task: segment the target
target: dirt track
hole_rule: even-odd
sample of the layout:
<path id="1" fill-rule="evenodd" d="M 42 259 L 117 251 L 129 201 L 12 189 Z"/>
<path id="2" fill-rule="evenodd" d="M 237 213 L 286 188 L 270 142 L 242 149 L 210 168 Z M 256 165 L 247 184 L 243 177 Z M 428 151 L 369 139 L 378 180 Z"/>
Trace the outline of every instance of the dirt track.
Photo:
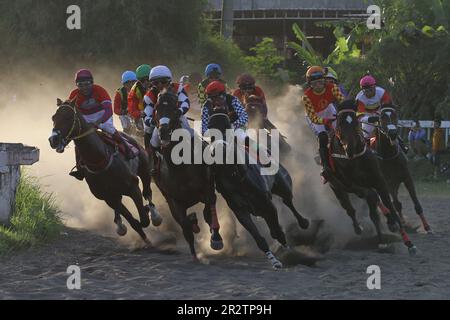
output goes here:
<path id="1" fill-rule="evenodd" d="M 151 249 L 130 250 L 112 238 L 101 237 L 90 232 L 70 229 L 55 242 L 42 248 L 29 250 L 18 255 L 0 260 L 0 298 L 5 299 L 220 299 L 337 299 L 345 298 L 358 299 L 362 298 L 377 299 L 416 299 L 429 298 L 448 299 L 450 295 L 450 236 L 450 222 L 449 215 L 450 199 L 423 199 L 423 206 L 435 231 L 435 235 L 413 234 L 412 238 L 419 250 L 417 257 L 410 257 L 403 246 L 396 242 L 394 254 L 380 253 L 370 249 L 358 250 L 333 249 L 325 254 L 325 260 L 318 262 L 316 268 L 299 265 L 279 271 L 273 271 L 261 255 L 252 255 L 244 257 L 212 256 L 205 259 L 209 262 L 199 263 L 192 262 L 185 246 L 175 250 L 162 251 Z M 66 288 L 67 266 L 77 264 L 81 267 L 82 289 L 78 291 L 70 291 Z M 381 290 L 368 290 L 366 286 L 366 267 L 374 264 L 381 267 Z M 412 206 L 405 199 L 405 212 L 412 212 Z M 409 215 L 414 222 L 416 217 Z"/>

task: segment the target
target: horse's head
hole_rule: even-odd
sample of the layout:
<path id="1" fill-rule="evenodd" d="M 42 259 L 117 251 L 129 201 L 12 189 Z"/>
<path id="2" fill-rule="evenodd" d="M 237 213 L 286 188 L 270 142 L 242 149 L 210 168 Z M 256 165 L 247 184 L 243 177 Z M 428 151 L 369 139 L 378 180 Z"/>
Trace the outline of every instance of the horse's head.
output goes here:
<path id="1" fill-rule="evenodd" d="M 165 146 L 169 145 L 171 140 L 171 134 L 175 129 L 180 128 L 180 124 L 178 106 L 178 99 L 176 95 L 171 92 L 167 90 L 163 90 L 158 96 L 155 118 L 159 125 L 158 128 L 161 140 L 162 145 Z"/>
<path id="2" fill-rule="evenodd" d="M 338 111 L 336 129 L 335 133 L 346 153 L 349 158 L 353 158 L 355 154 L 363 150 L 358 150 L 358 148 L 361 148 L 361 142 L 363 141 L 360 124 L 357 118 L 356 114 L 357 106 L 355 100 L 347 100 L 343 102 L 338 106 L 337 111 Z"/>
<path id="3" fill-rule="evenodd" d="M 380 110 L 380 122 L 381 128 L 385 133 L 391 142 L 396 140 L 398 136 L 398 122 L 397 107 L 392 104 L 384 104 Z"/>
<path id="4" fill-rule="evenodd" d="M 65 147 L 78 135 L 81 133 L 82 125 L 82 117 L 79 116 L 75 105 L 75 101 L 71 101 L 61 102 L 58 98 L 58 108 L 56 112 L 52 117 L 53 123 L 53 128 L 51 136 L 49 138 L 50 147 L 60 153 L 64 152 Z"/>

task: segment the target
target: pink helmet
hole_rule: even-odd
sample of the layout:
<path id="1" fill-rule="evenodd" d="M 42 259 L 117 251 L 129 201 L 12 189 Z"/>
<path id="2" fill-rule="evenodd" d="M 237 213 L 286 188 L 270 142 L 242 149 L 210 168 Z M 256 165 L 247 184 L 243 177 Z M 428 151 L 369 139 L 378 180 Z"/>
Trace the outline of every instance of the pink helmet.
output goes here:
<path id="1" fill-rule="evenodd" d="M 91 72 L 89 70 L 85 69 L 80 69 L 82 70 L 77 71 L 75 77 L 75 82 L 83 81 L 88 80 L 89 80 L 93 81 L 93 77 Z"/>
<path id="2" fill-rule="evenodd" d="M 372 86 L 376 85 L 376 81 L 374 77 L 370 75 L 365 75 L 360 81 L 360 87 L 363 88 Z"/>

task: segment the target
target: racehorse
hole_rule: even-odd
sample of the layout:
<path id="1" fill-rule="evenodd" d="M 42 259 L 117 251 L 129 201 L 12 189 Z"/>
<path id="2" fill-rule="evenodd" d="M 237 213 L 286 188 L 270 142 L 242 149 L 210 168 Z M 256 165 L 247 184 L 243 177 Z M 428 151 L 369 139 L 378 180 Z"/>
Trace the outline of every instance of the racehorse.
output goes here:
<path id="1" fill-rule="evenodd" d="M 402 182 L 405 186 L 414 204 L 415 210 L 422 222 L 424 229 L 429 233 L 433 233 L 423 213 L 423 210 L 417 196 L 414 183 L 408 168 L 406 156 L 402 151 L 398 141 L 398 119 L 396 106 L 391 104 L 387 104 L 382 106 L 380 113 L 379 125 L 375 125 L 375 139 L 371 145 L 376 152 L 380 161 L 381 168 L 388 184 L 389 189 L 393 199 L 393 203 L 403 222 L 404 222 L 404 217 L 402 213 L 402 204 L 398 198 L 398 191 Z"/>
<path id="2" fill-rule="evenodd" d="M 248 115 L 249 119 L 249 128 L 256 129 L 265 130 L 267 135 L 267 147 L 270 151 L 271 148 L 270 143 L 271 130 L 277 130 L 277 128 L 269 119 L 264 117 L 264 114 L 267 114 L 267 110 L 265 109 L 261 98 L 252 94 L 245 102 L 245 109 Z M 288 142 L 286 141 L 286 137 L 280 133 L 279 146 L 280 153 L 284 155 L 290 153 L 292 149 Z"/>
<path id="3" fill-rule="evenodd" d="M 250 215 L 262 217 L 268 225 L 272 238 L 276 239 L 283 247 L 289 250 L 285 235 L 279 223 L 277 209 L 272 201 L 272 194 L 280 196 L 285 204 L 293 214 L 302 229 L 308 229 L 309 221 L 300 214 L 293 205 L 292 179 L 288 172 L 281 164 L 278 172 L 274 175 L 261 175 L 261 165 L 249 163 L 248 158 L 249 154 L 245 153 L 246 158 L 244 164 L 228 164 L 224 158 L 223 163 L 217 163 L 213 164 L 215 180 L 217 189 L 222 195 L 240 223 L 249 232 L 256 242 L 259 249 L 265 253 L 267 258 L 275 269 L 282 268 L 282 264 L 270 250 L 266 240 L 261 235 Z M 226 110 L 220 108 L 210 115 L 208 128 L 220 130 L 225 137 L 227 130 L 231 129 L 231 122 Z M 229 142 L 236 146 L 236 141 L 228 141 L 218 140 L 211 143 L 210 148 L 212 154 L 222 146 L 225 158 Z"/>
<path id="4" fill-rule="evenodd" d="M 187 216 L 187 210 L 198 203 L 205 203 L 203 212 L 205 220 L 210 225 L 211 237 L 210 245 L 213 250 L 221 250 L 223 246 L 223 241 L 219 231 L 220 227 L 217 216 L 216 207 L 216 196 L 210 168 L 204 164 L 185 163 L 175 164 L 172 157 L 172 150 L 178 145 L 179 141 L 171 141 L 173 132 L 182 128 L 179 117 L 177 99 L 176 95 L 164 89 L 159 95 L 156 108 L 155 117 L 158 127 L 161 143 L 161 157 L 153 151 L 148 150 L 151 159 L 155 167 L 152 171 L 155 182 L 168 203 L 172 216 L 181 227 L 185 238 L 189 245 L 192 256 L 197 261 L 197 257 L 194 242 L 194 234 L 199 232 L 195 215 Z M 192 160 L 195 156 L 194 139 L 200 139 L 194 135 L 189 143 Z M 203 143 L 198 140 L 199 145 Z"/>
<path id="5" fill-rule="evenodd" d="M 128 231 L 121 218 L 122 215 L 146 243 L 151 244 L 143 230 L 150 225 L 149 214 L 150 210 L 153 226 L 159 226 L 162 221 L 161 216 L 154 210 L 154 206 L 151 202 L 151 191 L 150 187 L 151 177 L 149 172 L 150 164 L 145 150 L 129 137 L 125 135 L 124 136 L 138 151 L 138 156 L 131 160 L 126 160 L 124 156 L 118 151 L 118 147 L 104 134 L 97 131 L 96 127 L 87 123 L 82 115 L 78 111 L 74 100 L 63 102 L 58 99 L 58 109 L 52 118 L 53 122 L 52 134 L 49 139 L 50 145 L 57 153 L 62 153 L 70 142 L 74 141 L 76 149 L 80 159 L 80 164 L 84 168 L 86 180 L 92 194 L 97 198 L 104 201 L 113 209 L 115 214 L 114 221 L 117 226 L 116 233 L 123 237 Z M 122 203 L 122 196 L 131 197 L 139 212 L 140 221 L 136 220 L 129 211 Z M 139 177 L 143 184 L 143 192 L 139 189 Z M 143 197 L 149 201 L 149 205 L 144 206 Z"/>
<path id="6" fill-rule="evenodd" d="M 399 218 L 391 201 L 387 184 L 380 167 L 379 162 L 374 152 L 368 148 L 365 142 L 360 124 L 357 119 L 356 114 L 356 104 L 355 100 L 346 100 L 338 106 L 336 131 L 332 134 L 330 142 L 330 160 L 333 172 L 329 180 L 332 189 L 340 203 L 352 220 L 355 233 L 362 234 L 362 229 L 355 216 L 355 210 L 352 205 L 349 198 L 349 193 L 353 193 L 367 201 L 369 207 L 370 217 L 375 226 L 380 249 L 384 249 L 387 245 L 383 243 L 383 239 L 381 235 L 379 218 L 377 210 L 377 204 L 379 199 L 378 194 L 384 205 L 390 211 L 387 215 L 389 229 L 393 232 L 399 230 L 403 240 L 411 255 L 416 254 L 416 248 L 410 240 Z"/>

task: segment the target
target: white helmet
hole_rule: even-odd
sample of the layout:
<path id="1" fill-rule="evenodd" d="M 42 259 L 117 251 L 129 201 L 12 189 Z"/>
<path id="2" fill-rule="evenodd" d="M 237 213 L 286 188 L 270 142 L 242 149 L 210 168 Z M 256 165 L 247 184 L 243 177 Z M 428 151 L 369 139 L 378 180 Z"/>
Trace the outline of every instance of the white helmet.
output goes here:
<path id="1" fill-rule="evenodd" d="M 151 81 L 164 78 L 168 78 L 168 79 L 172 80 L 172 74 L 170 70 L 167 66 L 160 65 L 151 69 L 149 77 L 150 82 Z"/>

